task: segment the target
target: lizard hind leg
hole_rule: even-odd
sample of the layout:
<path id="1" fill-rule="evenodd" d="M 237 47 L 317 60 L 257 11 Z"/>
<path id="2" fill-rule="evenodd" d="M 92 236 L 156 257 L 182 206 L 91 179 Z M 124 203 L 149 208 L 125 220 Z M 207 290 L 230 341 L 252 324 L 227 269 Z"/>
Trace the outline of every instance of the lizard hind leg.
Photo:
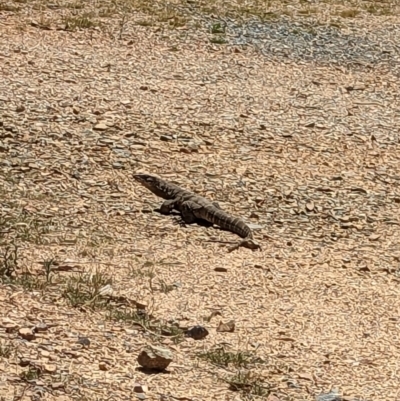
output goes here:
<path id="1" fill-rule="evenodd" d="M 180 210 L 182 215 L 182 217 L 183 221 L 187 224 L 191 224 L 195 222 L 197 218 L 194 211 L 200 207 L 199 205 L 194 202 L 190 201 L 186 201 L 181 204 Z"/>

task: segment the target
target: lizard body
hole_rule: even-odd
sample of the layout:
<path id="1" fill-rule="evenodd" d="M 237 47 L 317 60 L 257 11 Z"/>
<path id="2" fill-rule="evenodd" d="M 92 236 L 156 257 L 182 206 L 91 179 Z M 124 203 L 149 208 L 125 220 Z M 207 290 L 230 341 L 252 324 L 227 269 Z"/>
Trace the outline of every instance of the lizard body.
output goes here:
<path id="1" fill-rule="evenodd" d="M 168 214 L 174 209 L 178 210 L 181 214 L 184 222 L 190 224 L 194 222 L 198 219 L 201 219 L 219 226 L 223 229 L 228 230 L 239 235 L 243 238 L 240 242 L 229 249 L 230 252 L 241 246 L 251 249 L 259 249 L 260 245 L 254 240 L 250 227 L 240 218 L 232 216 L 222 210 L 217 202 L 213 202 L 201 196 L 154 176 L 143 174 L 136 174 L 133 178 L 160 198 L 165 199 L 160 209 L 161 213 Z"/>

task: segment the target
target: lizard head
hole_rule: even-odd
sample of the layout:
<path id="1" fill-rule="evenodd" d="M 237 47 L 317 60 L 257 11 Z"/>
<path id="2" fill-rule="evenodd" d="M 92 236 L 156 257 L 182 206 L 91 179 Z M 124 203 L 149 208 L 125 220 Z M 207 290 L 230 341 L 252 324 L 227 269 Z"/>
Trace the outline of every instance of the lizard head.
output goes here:
<path id="1" fill-rule="evenodd" d="M 142 185 L 148 189 L 153 193 L 158 196 L 165 199 L 169 199 L 170 197 L 167 190 L 166 189 L 166 183 L 161 179 L 157 177 L 151 175 L 145 174 L 134 174 L 132 177 Z"/>
<path id="2" fill-rule="evenodd" d="M 157 187 L 157 181 L 160 179 L 158 179 L 154 176 L 153 176 L 146 174 L 135 174 L 134 173 L 133 178 L 147 188 L 151 190 L 153 189 L 151 188 Z"/>

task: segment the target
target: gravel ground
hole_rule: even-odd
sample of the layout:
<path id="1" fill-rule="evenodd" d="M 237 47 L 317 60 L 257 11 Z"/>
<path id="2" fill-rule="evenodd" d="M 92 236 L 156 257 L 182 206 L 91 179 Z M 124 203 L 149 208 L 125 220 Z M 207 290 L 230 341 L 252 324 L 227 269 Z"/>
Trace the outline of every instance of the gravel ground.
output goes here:
<path id="1" fill-rule="evenodd" d="M 173 400 L 364 401 L 398 399 L 399 326 L 400 322 L 399 153 L 400 110 L 396 36 L 398 17 L 371 16 L 342 22 L 342 29 L 317 26 L 310 33 L 304 20 L 296 18 L 260 25 L 254 22 L 238 27 L 230 19 L 225 34 L 215 24 L 223 19 L 198 15 L 179 25 L 175 14 L 156 21 L 144 13 L 102 14 L 100 27 L 91 20 L 93 9 L 59 3 L 36 9 L 18 2 L 20 10 L 0 12 L 0 240 L 0 394 L 6 400 Z M 174 216 L 163 216 L 155 211 L 162 201 L 132 181 L 133 172 L 150 172 L 217 201 L 226 210 L 251 224 L 262 251 L 243 249 L 227 254 L 227 242 L 237 242 L 237 235 L 202 225 L 179 226 Z M 141 369 L 136 358 L 148 344 L 164 347 L 173 353 L 173 361 L 162 374 Z M 210 334 L 201 340 L 183 336 L 185 330 L 197 325 L 204 326 Z M 85 24 L 80 30 L 69 29 L 64 22 Z M 244 38 L 251 42 L 244 46 L 235 42 Z"/>

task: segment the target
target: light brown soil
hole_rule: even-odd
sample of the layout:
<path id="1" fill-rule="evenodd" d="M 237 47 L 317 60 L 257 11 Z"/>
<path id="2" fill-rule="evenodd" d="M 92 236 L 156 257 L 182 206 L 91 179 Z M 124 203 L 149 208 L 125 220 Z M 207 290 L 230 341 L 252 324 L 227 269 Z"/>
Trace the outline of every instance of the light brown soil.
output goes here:
<path id="1" fill-rule="evenodd" d="M 396 400 L 399 395 L 400 255 L 399 78 L 385 66 L 367 68 L 269 59 L 252 47 L 212 44 L 205 29 L 183 26 L 170 30 L 160 23 L 150 27 L 136 24 L 144 15 L 129 14 L 123 26 L 120 15 L 103 19 L 103 27 L 71 31 L 59 30 L 64 9 L 28 10 L 20 3 L 21 11 L 0 11 L 0 109 L 1 269 L 16 267 L 13 277 L 3 277 L 0 286 L 0 399 L 14 400 L 59 400 L 133 400 L 135 383 L 148 386 L 147 400 L 311 400 L 336 388 L 346 400 Z M 132 180 L 133 172 L 151 172 L 219 202 L 223 208 L 255 225 L 254 236 L 262 245 L 261 253 L 243 249 L 228 254 L 226 242 L 238 241 L 237 235 L 201 225 L 179 226 L 174 216 L 163 216 L 154 211 L 162 202 Z M 96 272 L 112 286 L 112 307 L 97 302 L 109 295 L 99 294 L 74 308 L 65 295 L 74 277 Z M 148 343 L 172 349 L 175 358 L 165 373 L 148 373 L 138 370 L 137 356 Z M 143 303 L 156 324 L 146 327 L 110 317 L 110 310 L 135 310 L 135 303 Z M 236 356 L 248 352 L 254 356 L 246 367 L 234 362 L 220 367 L 198 356 L 220 347 Z M 153 334 L 159 326 L 170 327 L 174 322 L 183 329 L 202 324 L 210 333 L 204 340 Z M 396 18 L 372 15 L 352 22 L 359 30 L 372 31 L 377 25 L 390 26 Z M 24 330 L 42 322 L 48 326 L 33 339 L 23 340 Z M 228 383 L 251 371 L 243 391 L 233 391 Z M 235 332 L 216 332 L 219 323 L 235 320 Z M 43 261 L 54 260 L 50 283 L 45 283 Z M 78 344 L 78 336 L 89 337 L 90 347 Z"/>

